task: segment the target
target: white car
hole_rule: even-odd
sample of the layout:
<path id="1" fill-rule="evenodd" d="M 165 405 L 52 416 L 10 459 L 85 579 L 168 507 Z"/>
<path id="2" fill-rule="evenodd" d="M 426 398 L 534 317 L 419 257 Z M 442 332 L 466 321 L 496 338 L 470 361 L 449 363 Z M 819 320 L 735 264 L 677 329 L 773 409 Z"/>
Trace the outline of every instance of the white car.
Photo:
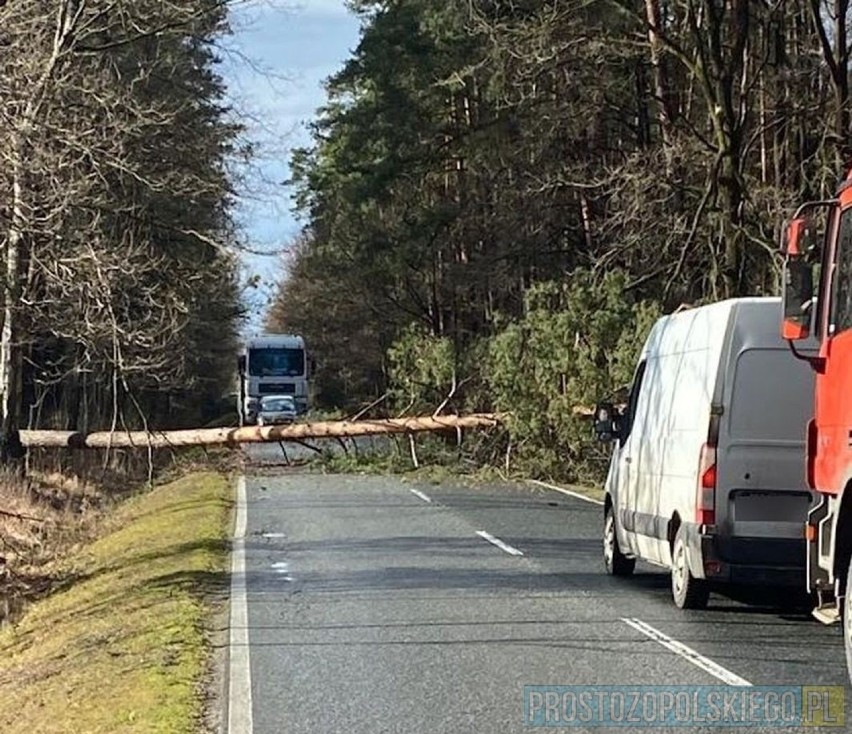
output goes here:
<path id="1" fill-rule="evenodd" d="M 259 408 L 257 420 L 258 426 L 281 424 L 289 424 L 295 422 L 297 415 L 295 400 L 292 395 L 272 395 L 261 398 Z"/>

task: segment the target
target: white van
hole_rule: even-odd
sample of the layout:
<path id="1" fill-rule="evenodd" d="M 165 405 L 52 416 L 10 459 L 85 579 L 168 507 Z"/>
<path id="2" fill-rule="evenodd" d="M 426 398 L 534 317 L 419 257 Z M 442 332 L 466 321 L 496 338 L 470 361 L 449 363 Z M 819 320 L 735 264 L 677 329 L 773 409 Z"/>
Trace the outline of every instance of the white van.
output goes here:
<path id="1" fill-rule="evenodd" d="M 600 438 L 616 440 L 605 488 L 604 557 L 607 572 L 615 576 L 632 574 L 637 558 L 671 569 L 673 599 L 679 608 L 703 608 L 707 603 L 712 582 L 804 587 L 805 547 L 803 528 L 814 497 L 805 484 L 806 425 L 812 414 L 813 376 L 810 366 L 797 358 L 778 334 L 779 298 L 746 298 L 723 301 L 661 318 L 653 328 L 641 354 L 623 416 L 606 404 L 599 404 L 595 427 Z"/>

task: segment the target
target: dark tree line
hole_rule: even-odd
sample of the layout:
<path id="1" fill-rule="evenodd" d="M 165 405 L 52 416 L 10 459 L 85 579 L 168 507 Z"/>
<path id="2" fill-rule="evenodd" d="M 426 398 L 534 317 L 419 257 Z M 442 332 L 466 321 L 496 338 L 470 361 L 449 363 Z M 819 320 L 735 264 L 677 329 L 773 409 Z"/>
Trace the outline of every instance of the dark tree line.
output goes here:
<path id="1" fill-rule="evenodd" d="M 0 4 L 0 250 L 3 256 L 0 392 L 4 433 L 29 426 L 80 429 L 168 426 L 199 422 L 208 406 L 228 389 L 232 378 L 239 304 L 234 247 L 238 244 L 230 213 L 233 195 L 226 164 L 236 151 L 240 131 L 230 120 L 216 66 L 216 43 L 228 30 L 228 6 L 223 0 L 14 0 Z"/>
<path id="2" fill-rule="evenodd" d="M 303 333 L 320 361 L 320 397 L 330 404 L 357 403 L 400 388 L 424 406 L 438 402 L 452 380 L 467 380 L 459 398 L 471 407 L 513 409 L 519 414 L 512 435 L 517 448 L 547 467 L 583 453 L 582 433 L 571 417 L 571 405 L 629 381 L 632 358 L 651 315 L 690 303 L 777 292 L 779 265 L 775 251 L 782 222 L 798 201 L 831 193 L 850 154 L 848 2 L 815 0 L 518 0 L 510 3 L 491 0 L 352 0 L 362 22 L 361 41 L 344 67 L 327 82 L 328 101 L 315 122 L 313 144 L 293 156 L 298 207 L 308 220 L 270 316 L 270 325 Z M 412 374 L 417 365 L 444 355 L 450 369 Z"/>

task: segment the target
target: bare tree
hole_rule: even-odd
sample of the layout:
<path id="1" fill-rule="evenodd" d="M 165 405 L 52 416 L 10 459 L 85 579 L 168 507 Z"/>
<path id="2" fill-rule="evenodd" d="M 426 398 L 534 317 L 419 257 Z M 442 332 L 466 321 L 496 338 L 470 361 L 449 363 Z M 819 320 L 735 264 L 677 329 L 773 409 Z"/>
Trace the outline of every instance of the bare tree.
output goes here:
<path id="1" fill-rule="evenodd" d="M 209 391 L 220 389 L 238 315 L 234 253 L 237 235 L 228 215 L 233 192 L 225 169 L 240 130 L 228 121 L 222 102 L 222 85 L 213 68 L 215 38 L 227 30 L 227 3 L 214 0 L 143 2 L 132 0 L 64 0 L 50 4 L 26 0 L 0 6 L 4 51 L 0 65 L 0 90 L 3 100 L 0 121 L 0 216 L 5 270 L 0 341 L 0 409 L 3 435 L 9 441 L 23 424 L 47 420 L 146 424 L 149 414 L 171 415 L 174 406 L 159 393 L 170 387 L 185 395 L 210 381 Z"/>

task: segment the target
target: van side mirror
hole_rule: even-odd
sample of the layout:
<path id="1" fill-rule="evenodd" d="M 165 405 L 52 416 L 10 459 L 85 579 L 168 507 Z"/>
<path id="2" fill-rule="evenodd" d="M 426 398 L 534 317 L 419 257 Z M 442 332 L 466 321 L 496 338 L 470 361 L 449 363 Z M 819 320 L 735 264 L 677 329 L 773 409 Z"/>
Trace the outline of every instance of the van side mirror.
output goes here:
<path id="1" fill-rule="evenodd" d="M 594 425 L 594 430 L 597 440 L 604 442 L 609 442 L 617 438 L 620 434 L 620 415 L 614 405 L 608 402 L 602 402 L 597 404 L 595 408 Z"/>

